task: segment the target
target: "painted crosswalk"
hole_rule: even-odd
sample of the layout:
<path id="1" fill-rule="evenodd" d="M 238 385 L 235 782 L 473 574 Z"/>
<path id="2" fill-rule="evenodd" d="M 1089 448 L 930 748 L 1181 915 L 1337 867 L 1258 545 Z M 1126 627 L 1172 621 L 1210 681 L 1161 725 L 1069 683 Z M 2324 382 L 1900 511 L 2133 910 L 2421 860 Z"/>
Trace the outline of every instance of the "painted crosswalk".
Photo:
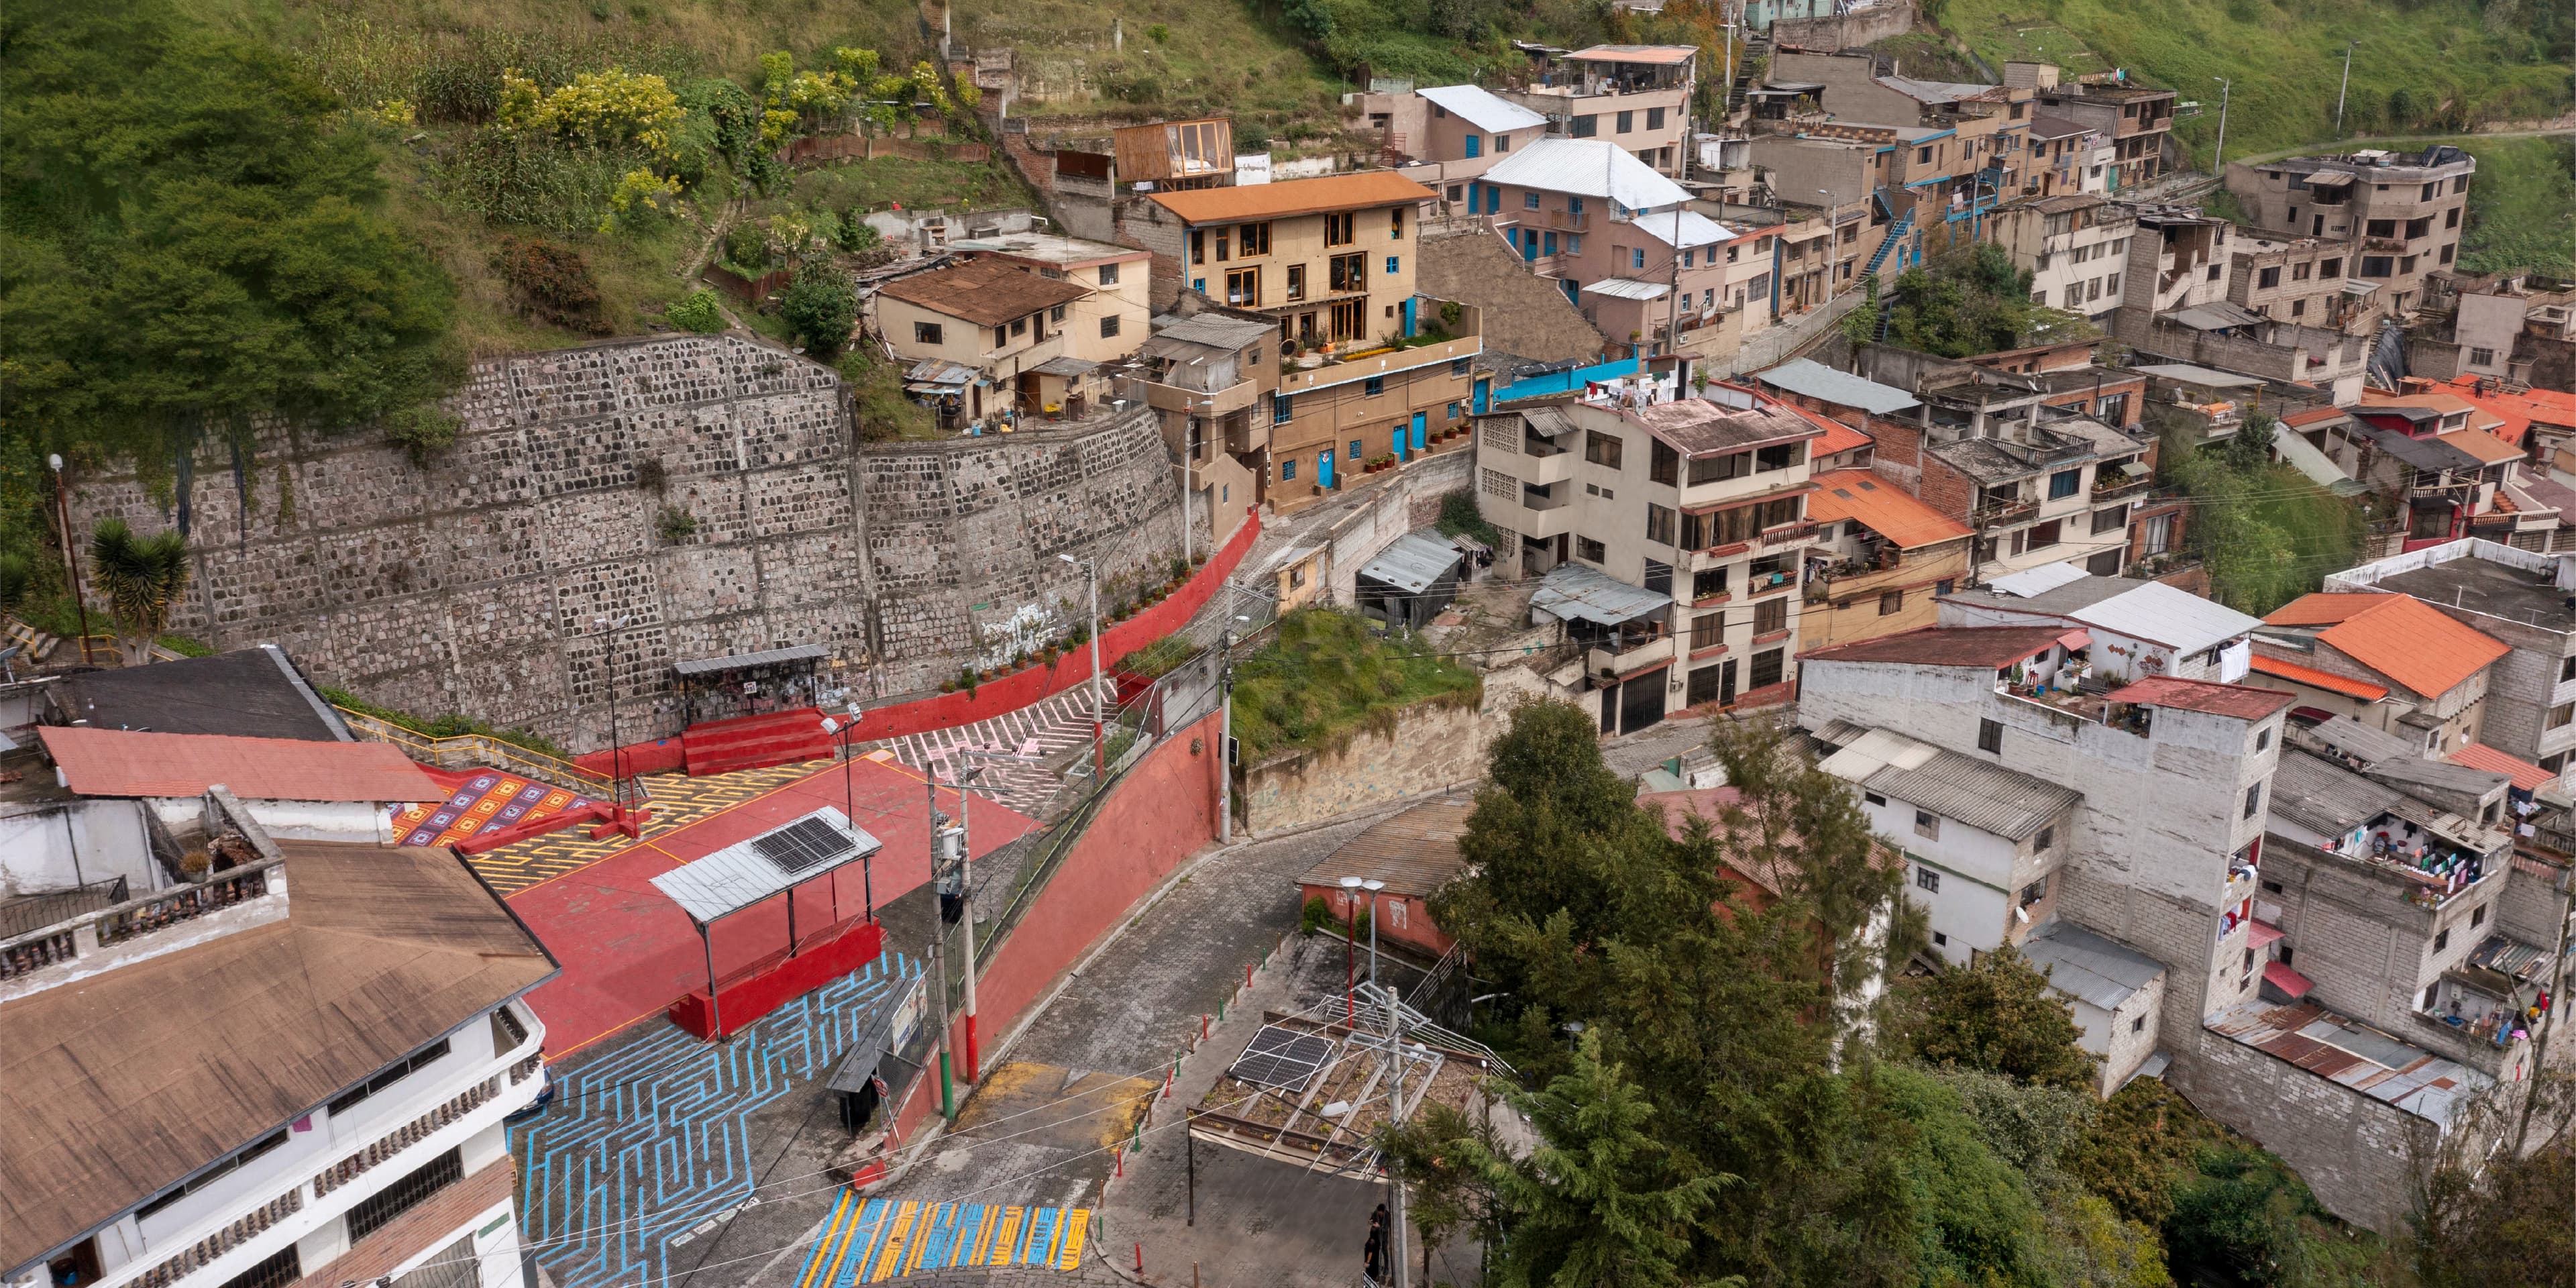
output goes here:
<path id="1" fill-rule="evenodd" d="M 796 1282 L 796 1288 L 838 1288 L 948 1269 L 1017 1267 L 1071 1272 L 1078 1269 L 1091 1224 L 1090 1209 L 867 1198 L 845 1191 L 833 1209 Z"/>
<path id="2" fill-rule="evenodd" d="M 1082 758 L 1065 754 L 1089 746 L 1093 735 L 1091 699 L 1085 690 L 1077 688 L 1012 712 L 972 724 L 906 735 L 881 744 L 908 766 L 948 781 L 971 764 L 986 766 L 978 792 L 1024 814 L 1041 818 L 1063 782 L 1047 765 L 1024 761 L 974 758 L 953 754 L 962 749 L 1041 757 L 1058 766 L 1083 763 Z"/>

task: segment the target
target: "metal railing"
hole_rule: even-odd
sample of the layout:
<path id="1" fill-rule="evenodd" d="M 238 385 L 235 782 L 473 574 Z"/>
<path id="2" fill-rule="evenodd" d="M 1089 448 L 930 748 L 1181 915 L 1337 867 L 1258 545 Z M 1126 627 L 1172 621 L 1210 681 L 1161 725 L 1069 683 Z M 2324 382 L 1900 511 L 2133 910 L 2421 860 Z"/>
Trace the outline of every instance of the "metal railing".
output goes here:
<path id="1" fill-rule="evenodd" d="M 125 876 L 110 880 L 96 881 L 69 890 L 49 892 L 25 897 L 0 906 L 0 941 L 10 940 L 48 928 L 81 915 L 127 902 L 131 898 Z M 0 968 L 0 977 L 5 977 L 5 968 Z"/>
<path id="2" fill-rule="evenodd" d="M 411 758 L 444 768 L 478 767 L 500 770 L 601 799 L 614 795 L 614 783 L 607 777 L 558 758 L 479 733 L 435 738 L 346 707 L 335 706 L 345 724 L 362 739 L 383 742 L 402 748 Z"/>

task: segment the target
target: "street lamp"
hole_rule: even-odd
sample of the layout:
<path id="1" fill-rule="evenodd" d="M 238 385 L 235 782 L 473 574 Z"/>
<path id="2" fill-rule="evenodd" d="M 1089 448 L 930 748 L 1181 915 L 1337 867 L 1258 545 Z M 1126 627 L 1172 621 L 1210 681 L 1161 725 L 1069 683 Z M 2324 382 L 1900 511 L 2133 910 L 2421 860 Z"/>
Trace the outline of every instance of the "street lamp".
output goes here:
<path id="1" fill-rule="evenodd" d="M 850 740 L 855 731 L 862 709 L 858 703 L 852 702 L 846 708 L 846 721 L 827 715 L 820 720 L 821 729 L 828 739 L 838 735 L 839 757 L 844 771 L 845 791 L 845 822 L 855 827 L 854 782 L 854 764 L 850 755 Z M 863 882 L 872 921 L 872 875 L 868 857 L 863 856 Z M 834 924 L 838 925 L 837 904 L 837 872 L 830 883 Z"/>
<path id="2" fill-rule="evenodd" d="M 1346 916 L 1346 1022 L 1355 1022 L 1355 990 L 1356 986 L 1355 941 L 1358 896 L 1363 883 L 1361 878 L 1347 876 L 1339 879 L 1339 884 L 1344 892 L 1344 908 Z"/>
<path id="3" fill-rule="evenodd" d="M 82 587 L 77 563 L 76 542 L 69 524 L 64 458 L 58 453 L 48 455 L 48 463 L 55 476 L 59 523 L 67 576 L 73 590 L 79 617 L 82 663 L 92 665 L 89 621 L 86 612 L 85 592 Z"/>
<path id="4" fill-rule="evenodd" d="M 1097 559 L 1081 560 L 1068 553 L 1058 555 L 1062 561 L 1081 567 L 1084 571 L 1088 598 L 1090 673 L 1094 713 L 1094 784 L 1096 788 L 1105 777 L 1102 748 L 1103 705 L 1099 688 L 1102 678 L 1098 610 Z"/>
<path id="5" fill-rule="evenodd" d="M 2229 103 L 2232 92 L 2232 81 L 2227 77 L 2214 76 L 2210 79 L 2222 84 L 2222 109 L 2213 162 L 2213 173 L 2223 183 L 2223 156 Z"/>
<path id="6" fill-rule="evenodd" d="M 1839 253 L 1837 224 L 1839 209 L 1839 196 L 1830 190 L 1818 189 L 1817 193 L 1828 197 L 1827 244 L 1826 268 L 1827 282 L 1823 295 L 1825 300 L 1830 300 L 1838 291 L 1835 268 Z"/>
<path id="7" fill-rule="evenodd" d="M 594 618 L 594 625 L 603 635 L 603 672 L 607 695 L 611 749 L 612 805 L 621 822 L 625 812 L 622 764 L 622 743 L 619 735 L 615 691 L 614 657 L 615 631 L 624 629 L 633 620 L 632 615 L 622 615 L 613 621 L 604 614 Z"/>

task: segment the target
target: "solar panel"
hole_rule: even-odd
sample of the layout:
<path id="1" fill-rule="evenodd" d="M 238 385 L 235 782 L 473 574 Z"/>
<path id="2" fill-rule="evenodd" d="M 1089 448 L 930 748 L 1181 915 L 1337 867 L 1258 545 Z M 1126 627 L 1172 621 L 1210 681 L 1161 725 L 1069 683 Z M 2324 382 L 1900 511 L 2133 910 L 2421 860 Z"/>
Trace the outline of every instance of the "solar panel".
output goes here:
<path id="1" fill-rule="evenodd" d="M 1247 1083 L 1283 1091 L 1300 1090 L 1329 1059 L 1334 1043 L 1327 1037 L 1274 1025 L 1261 1028 L 1228 1072 L 1230 1076 Z"/>
<path id="2" fill-rule="evenodd" d="M 854 844 L 849 835 L 823 819 L 809 817 L 753 839 L 750 844 L 765 859 L 785 873 L 791 875 L 838 859 L 852 852 Z"/>

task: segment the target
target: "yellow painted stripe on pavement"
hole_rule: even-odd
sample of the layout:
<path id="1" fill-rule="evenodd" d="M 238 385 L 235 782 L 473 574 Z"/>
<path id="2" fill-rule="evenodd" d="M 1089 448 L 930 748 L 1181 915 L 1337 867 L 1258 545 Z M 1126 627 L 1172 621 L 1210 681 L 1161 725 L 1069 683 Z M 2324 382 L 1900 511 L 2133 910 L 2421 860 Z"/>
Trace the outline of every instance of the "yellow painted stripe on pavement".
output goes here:
<path id="1" fill-rule="evenodd" d="M 996 1229 L 991 1258 L 986 1264 L 992 1266 L 1006 1266 L 1012 1264 L 1022 1229 L 1025 1209 L 1017 1206 L 1005 1207 L 1002 1221 Z"/>
<path id="2" fill-rule="evenodd" d="M 813 1288 L 826 1262 L 835 1260 L 831 1255 L 836 1239 L 846 1240 L 848 1223 L 857 1206 L 855 1195 L 845 1189 L 825 1227 L 823 1234 L 797 1288 Z M 828 1274 L 822 1276 L 822 1282 L 829 1284 L 829 1278 Z"/>
<path id="3" fill-rule="evenodd" d="M 880 1282 L 888 1278 L 901 1263 L 913 1222 L 920 1205 L 918 1200 L 905 1200 L 895 1215 L 890 1236 L 873 1269 L 867 1278 L 868 1282 Z"/>
<path id="4" fill-rule="evenodd" d="M 1071 1209 L 1066 1216 L 1070 1226 L 1065 1232 L 1056 1268 L 1070 1272 L 1078 1268 L 1090 1221 L 1090 1211 L 1086 1209 Z"/>

